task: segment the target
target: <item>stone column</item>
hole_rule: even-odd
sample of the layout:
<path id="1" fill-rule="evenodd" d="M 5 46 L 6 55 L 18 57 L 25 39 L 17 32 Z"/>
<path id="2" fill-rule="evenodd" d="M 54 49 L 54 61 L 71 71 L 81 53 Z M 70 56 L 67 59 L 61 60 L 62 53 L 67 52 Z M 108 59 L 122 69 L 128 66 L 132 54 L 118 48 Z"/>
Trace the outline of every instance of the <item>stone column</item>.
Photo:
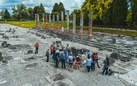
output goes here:
<path id="1" fill-rule="evenodd" d="M 82 39 L 83 33 L 83 13 L 81 11 L 80 16 L 80 35 Z"/>
<path id="2" fill-rule="evenodd" d="M 51 23 L 51 15 L 49 15 L 49 23 Z"/>
<path id="3" fill-rule="evenodd" d="M 54 25 L 55 19 L 55 15 L 52 15 L 53 26 L 53 30 L 55 27 L 55 23 Z"/>
<path id="4" fill-rule="evenodd" d="M 37 14 L 35 14 L 35 23 L 37 20 Z"/>
<path id="5" fill-rule="evenodd" d="M 73 36 L 76 32 L 76 15 L 77 14 L 73 13 Z"/>
<path id="6" fill-rule="evenodd" d="M 42 14 L 42 15 L 43 24 L 45 19 L 44 18 L 44 14 Z"/>
<path id="7" fill-rule="evenodd" d="M 48 18 L 46 14 L 46 29 L 48 29 Z"/>
<path id="8" fill-rule="evenodd" d="M 49 15 L 49 26 L 51 29 L 51 15 Z"/>
<path id="9" fill-rule="evenodd" d="M 40 28 L 40 23 L 39 18 L 39 14 L 36 14 L 36 28 Z"/>
<path id="10" fill-rule="evenodd" d="M 58 22 L 59 20 L 59 15 L 56 15 L 57 19 Z"/>
<path id="11" fill-rule="evenodd" d="M 56 17 L 57 21 L 57 31 L 58 33 L 60 29 L 59 28 L 59 15 L 57 13 Z"/>
<path id="12" fill-rule="evenodd" d="M 89 40 L 92 39 L 92 12 L 90 12 L 89 17 L 89 25 L 88 38 Z"/>
<path id="13" fill-rule="evenodd" d="M 65 11 L 67 12 L 67 32 L 69 29 L 69 10 Z"/>
<path id="14" fill-rule="evenodd" d="M 62 25 L 62 32 L 64 32 L 64 16 L 63 11 L 61 11 L 61 15 Z"/>
<path id="15" fill-rule="evenodd" d="M 44 29 L 44 20 L 45 22 L 44 16 L 45 18 L 44 14 L 42 14 L 42 18 L 43 24 L 42 22 L 41 28 L 42 30 L 42 26 Z"/>

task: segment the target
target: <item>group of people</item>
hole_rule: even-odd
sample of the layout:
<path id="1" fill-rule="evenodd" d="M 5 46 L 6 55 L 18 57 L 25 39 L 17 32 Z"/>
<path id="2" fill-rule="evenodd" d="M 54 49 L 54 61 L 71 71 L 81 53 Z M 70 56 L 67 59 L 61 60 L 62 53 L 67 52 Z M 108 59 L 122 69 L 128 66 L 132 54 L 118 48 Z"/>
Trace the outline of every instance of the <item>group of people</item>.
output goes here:
<path id="1" fill-rule="evenodd" d="M 67 46 L 65 47 L 62 46 L 58 44 L 55 46 L 56 45 L 52 45 L 51 44 L 50 49 L 47 49 L 46 54 L 46 62 L 49 62 L 49 59 L 51 56 L 55 64 L 56 69 L 57 68 L 59 67 L 59 63 L 61 63 L 61 67 L 64 69 L 66 69 L 66 65 L 68 65 L 68 70 L 73 71 L 75 67 L 75 69 L 80 69 L 81 66 L 82 68 L 85 64 L 87 67 L 87 74 L 90 74 L 90 71 L 93 71 L 94 73 L 95 69 L 95 65 L 96 63 L 99 69 L 100 67 L 98 61 L 98 54 L 97 52 L 92 54 L 91 53 L 90 51 L 86 52 L 85 50 L 77 51 L 77 53 L 78 54 L 74 55 L 69 45 L 67 43 Z M 104 62 L 104 64 L 102 72 L 102 75 L 104 75 L 104 72 L 106 76 L 108 74 L 109 64 L 109 59 L 107 56 L 106 60 L 104 60 L 103 64 Z M 35 45 L 36 49 L 35 54 L 39 53 L 38 52 L 38 48 L 39 44 L 37 42 Z"/>

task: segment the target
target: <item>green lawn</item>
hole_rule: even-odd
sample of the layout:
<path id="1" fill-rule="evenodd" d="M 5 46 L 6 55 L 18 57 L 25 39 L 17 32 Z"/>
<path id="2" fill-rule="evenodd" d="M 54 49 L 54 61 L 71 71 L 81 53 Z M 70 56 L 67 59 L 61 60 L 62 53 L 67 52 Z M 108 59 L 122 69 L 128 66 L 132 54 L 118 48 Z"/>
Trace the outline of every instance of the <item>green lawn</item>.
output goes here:
<path id="1" fill-rule="evenodd" d="M 101 32 L 113 34 L 118 34 L 132 36 L 136 36 L 137 38 L 137 32 L 133 31 L 127 31 L 121 30 L 117 30 L 105 29 L 93 28 L 93 32 Z M 4 23 L 9 24 L 22 27 L 26 28 L 30 28 L 35 27 L 35 22 L 33 21 L 12 21 L 8 22 L 0 22 L 0 24 L 6 24 Z M 56 29 L 57 27 L 61 28 L 62 22 L 55 22 L 55 24 L 51 23 L 47 26 L 50 28 L 52 28 L 54 26 Z M 64 27 L 66 28 L 67 27 L 66 23 L 64 23 Z M 72 23 L 70 23 L 70 28 L 72 28 Z M 88 30 L 88 28 L 84 28 L 84 30 Z M 77 27 L 77 29 L 80 29 L 80 27 Z M 45 25 L 44 23 L 44 27 L 47 27 Z"/>
<path id="2" fill-rule="evenodd" d="M 17 26 L 26 28 L 30 28 L 35 27 L 35 22 L 33 21 L 11 21 L 9 22 L 0 22 L 0 24 L 5 24 L 3 23 L 8 24 L 9 24 Z"/>

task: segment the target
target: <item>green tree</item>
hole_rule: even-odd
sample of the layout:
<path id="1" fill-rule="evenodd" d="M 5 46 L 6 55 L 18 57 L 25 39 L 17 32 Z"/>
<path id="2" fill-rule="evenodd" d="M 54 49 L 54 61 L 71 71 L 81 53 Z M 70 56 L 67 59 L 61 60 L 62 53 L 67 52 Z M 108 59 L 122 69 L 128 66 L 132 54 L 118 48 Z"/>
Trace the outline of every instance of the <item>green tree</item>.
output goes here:
<path id="1" fill-rule="evenodd" d="M 41 19 L 42 19 L 42 15 L 45 14 L 45 9 L 42 3 L 41 3 L 39 7 L 40 13 L 39 12 L 40 18 Z"/>
<path id="2" fill-rule="evenodd" d="M 23 4 L 19 4 L 16 6 L 12 7 L 13 13 L 13 18 L 14 18 L 18 20 L 27 20 L 29 16 L 29 14 L 27 10 L 25 5 Z"/>
<path id="3" fill-rule="evenodd" d="M 27 9 L 29 14 L 29 19 L 32 20 L 34 19 L 33 10 L 34 12 L 33 7 L 32 9 L 31 7 Z"/>
<path id="4" fill-rule="evenodd" d="M 60 2 L 59 5 L 59 11 L 60 15 L 62 10 L 64 15 L 64 21 L 66 17 L 65 14 L 65 10 L 64 6 L 62 2 Z M 61 19 L 61 14 L 60 16 L 60 21 Z"/>
<path id="5" fill-rule="evenodd" d="M 10 14 L 7 9 L 6 9 L 4 13 L 4 19 L 10 19 L 11 18 Z"/>
<path id="6" fill-rule="evenodd" d="M 34 7 L 33 16 L 35 16 L 35 14 L 39 14 L 40 19 L 42 19 L 42 15 L 46 13 L 45 10 L 45 9 L 42 3 L 41 2 L 40 6 L 36 6 Z"/>
<path id="7" fill-rule="evenodd" d="M 60 12 L 59 6 L 58 3 L 55 3 L 52 10 L 52 14 L 54 12 Z"/>
<path id="8" fill-rule="evenodd" d="M 137 28 L 137 0 L 131 0 L 131 5 L 132 17 L 132 22 L 133 26 L 136 26 Z"/>
<path id="9" fill-rule="evenodd" d="M 126 21 L 127 13 L 128 9 L 127 0 L 113 0 L 113 4 L 112 2 L 113 6 L 112 11 L 113 9 L 112 16 L 112 21 L 113 25 L 122 25 L 122 26 L 126 25 Z"/>
<path id="10" fill-rule="evenodd" d="M 104 19 L 102 18 L 107 19 L 106 16 L 103 16 L 108 12 L 109 6 L 112 2 L 112 0 L 85 0 L 82 5 L 81 8 L 84 13 L 84 25 L 88 25 L 89 18 L 90 17 L 86 15 L 89 15 L 89 12 L 92 11 L 93 17 L 93 24 L 101 24 L 104 22 L 102 20 Z"/>
<path id="11" fill-rule="evenodd" d="M 0 13 L 1 19 L 4 19 L 4 11 L 3 9 Z"/>

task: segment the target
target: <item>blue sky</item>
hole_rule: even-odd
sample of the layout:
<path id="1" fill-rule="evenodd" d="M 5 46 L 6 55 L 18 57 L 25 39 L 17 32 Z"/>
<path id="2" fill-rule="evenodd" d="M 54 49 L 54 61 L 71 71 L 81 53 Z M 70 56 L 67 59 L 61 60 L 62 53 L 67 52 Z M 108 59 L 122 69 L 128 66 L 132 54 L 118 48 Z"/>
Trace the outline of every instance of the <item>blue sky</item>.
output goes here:
<path id="1" fill-rule="evenodd" d="M 51 11 L 55 2 L 56 3 L 62 2 L 63 3 L 66 10 L 68 10 L 72 11 L 74 9 L 79 9 L 84 1 L 85 0 L 0 0 L 0 11 L 3 10 L 8 9 L 9 12 L 12 13 L 12 7 L 17 5 L 18 4 L 24 4 L 28 7 L 26 8 L 31 7 L 33 7 L 40 4 L 41 3 L 44 5 L 45 9 L 47 12 L 51 12 Z"/>

